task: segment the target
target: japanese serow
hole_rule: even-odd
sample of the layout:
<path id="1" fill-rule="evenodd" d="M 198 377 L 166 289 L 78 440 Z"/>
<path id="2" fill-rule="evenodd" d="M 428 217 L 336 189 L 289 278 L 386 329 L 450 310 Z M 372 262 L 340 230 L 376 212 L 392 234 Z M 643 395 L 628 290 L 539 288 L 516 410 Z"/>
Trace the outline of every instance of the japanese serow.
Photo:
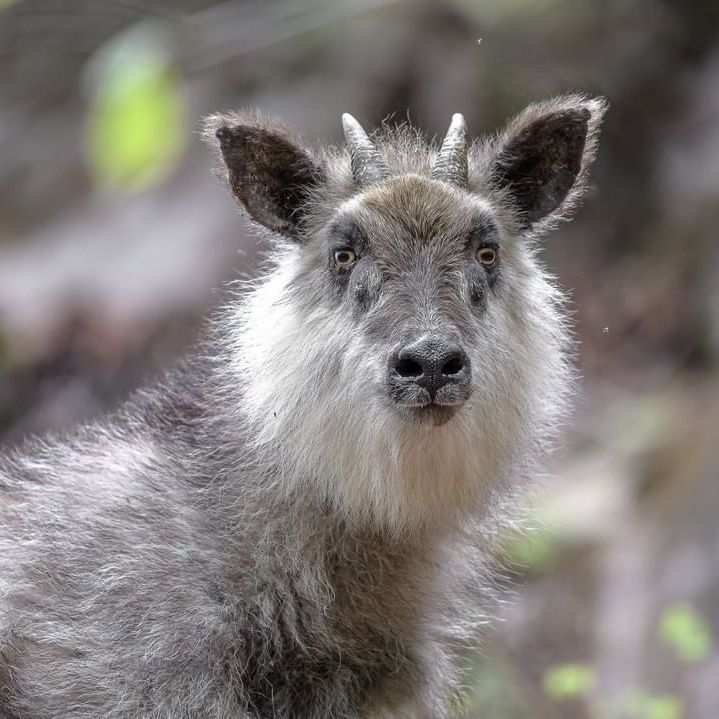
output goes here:
<path id="1" fill-rule="evenodd" d="M 510 491 L 535 475 L 556 435 L 572 388 L 571 349 L 562 294 L 537 258 L 537 238 L 577 204 L 593 157 L 604 101 L 573 95 L 530 106 L 494 138 L 469 143 L 462 115 L 454 115 L 441 147 L 427 142 L 411 127 L 386 128 L 371 136 L 349 115 L 343 116 L 345 147 L 310 150 L 278 123 L 253 113 L 213 116 L 205 126 L 232 192 L 252 219 L 274 240 L 269 269 L 260 279 L 242 285 L 212 321 L 198 349 L 154 386 L 139 392 L 112 415 L 59 439 L 29 440 L 0 458 L 0 715 L 6 719 L 173 719 L 446 718 L 465 650 L 483 625 L 492 582 L 488 559 L 496 513 L 509 504 Z"/>

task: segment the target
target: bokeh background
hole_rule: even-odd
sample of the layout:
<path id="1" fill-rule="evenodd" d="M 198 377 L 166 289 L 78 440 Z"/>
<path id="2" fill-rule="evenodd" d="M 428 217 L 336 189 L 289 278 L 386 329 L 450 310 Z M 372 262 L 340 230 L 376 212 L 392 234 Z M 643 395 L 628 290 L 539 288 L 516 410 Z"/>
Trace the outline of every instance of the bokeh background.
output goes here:
<path id="1" fill-rule="evenodd" d="M 474 134 L 493 131 L 528 102 L 574 89 L 608 96 L 610 104 L 591 190 L 575 222 L 556 231 L 546 242 L 546 260 L 572 294 L 583 383 L 565 450 L 557 457 L 551 477 L 531 501 L 531 533 L 509 538 L 503 584 L 511 587 L 487 642 L 474 656 L 457 716 L 484 719 L 715 719 L 719 712 L 719 258 L 719 3 L 677 0 L 451 0 L 445 2 L 376 0 L 0 0 L 0 444 L 10 444 L 31 433 L 62 430 L 104 411 L 187 349 L 227 279 L 254 272 L 262 249 L 211 171 L 211 158 L 198 138 L 199 119 L 212 111 L 251 105 L 275 114 L 309 138 L 339 142 L 339 113 L 350 110 L 369 128 L 386 118 L 411 119 L 431 136 L 443 133 L 452 111 L 463 111 Z"/>

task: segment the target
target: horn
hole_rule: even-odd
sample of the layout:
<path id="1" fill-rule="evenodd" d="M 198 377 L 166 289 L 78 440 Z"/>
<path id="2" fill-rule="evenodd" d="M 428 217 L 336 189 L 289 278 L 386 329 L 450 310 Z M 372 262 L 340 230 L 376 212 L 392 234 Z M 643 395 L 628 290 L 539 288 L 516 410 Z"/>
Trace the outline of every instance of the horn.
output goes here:
<path id="1" fill-rule="evenodd" d="M 432 178 L 456 185 L 462 188 L 466 188 L 468 183 L 468 172 L 466 126 L 464 115 L 455 112 L 452 117 L 451 122 L 432 170 Z"/>
<path id="2" fill-rule="evenodd" d="M 389 176 L 389 171 L 379 152 L 357 120 L 351 114 L 346 113 L 342 114 L 342 122 L 345 139 L 351 154 L 351 169 L 357 187 L 363 187 L 385 179 Z"/>

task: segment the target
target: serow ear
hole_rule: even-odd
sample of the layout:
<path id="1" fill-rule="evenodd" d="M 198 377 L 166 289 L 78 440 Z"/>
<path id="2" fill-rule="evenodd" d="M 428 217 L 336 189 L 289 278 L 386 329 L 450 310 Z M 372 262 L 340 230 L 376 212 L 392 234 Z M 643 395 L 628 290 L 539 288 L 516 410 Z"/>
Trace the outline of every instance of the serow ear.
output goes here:
<path id="1" fill-rule="evenodd" d="M 227 168 L 229 183 L 232 191 L 253 219 L 275 232 L 295 239 L 299 237 L 298 226 L 303 216 L 307 199 L 312 189 L 323 177 L 323 172 L 308 153 L 294 144 L 282 130 L 249 124 L 219 124 L 214 133 L 219 142 L 222 158 Z"/>
<path id="2" fill-rule="evenodd" d="M 519 216 L 520 224 L 526 228 L 554 214 L 560 215 L 574 204 L 584 188 L 588 169 L 594 159 L 597 131 L 607 104 L 603 99 L 589 99 L 579 96 L 568 96 L 529 107 L 510 123 L 494 144 L 495 154 L 490 166 L 490 184 L 507 192 Z"/>

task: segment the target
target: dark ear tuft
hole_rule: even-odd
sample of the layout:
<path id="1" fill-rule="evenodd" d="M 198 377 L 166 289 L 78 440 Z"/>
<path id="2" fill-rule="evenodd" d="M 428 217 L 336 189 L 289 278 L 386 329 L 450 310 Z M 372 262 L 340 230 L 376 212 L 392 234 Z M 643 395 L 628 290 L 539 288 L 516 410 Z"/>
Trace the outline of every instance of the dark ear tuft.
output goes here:
<path id="1" fill-rule="evenodd" d="M 294 238 L 298 238 L 298 225 L 302 218 L 308 197 L 313 187 L 323 179 L 323 172 L 308 153 L 291 140 L 287 132 L 279 125 L 275 126 L 259 118 L 230 118 L 221 116 L 209 119 L 207 127 L 208 133 L 214 129 L 214 135 L 219 142 L 219 149 L 226 168 L 231 190 L 247 210 L 251 217 L 273 231 Z"/>
<path id="2" fill-rule="evenodd" d="M 494 157 L 490 166 L 490 184 L 507 192 L 519 214 L 520 225 L 528 227 L 571 205 L 583 188 L 588 168 L 594 157 L 597 128 L 606 109 L 604 101 L 575 96 L 571 96 L 531 106 L 518 116 L 498 138 L 495 144 Z"/>

